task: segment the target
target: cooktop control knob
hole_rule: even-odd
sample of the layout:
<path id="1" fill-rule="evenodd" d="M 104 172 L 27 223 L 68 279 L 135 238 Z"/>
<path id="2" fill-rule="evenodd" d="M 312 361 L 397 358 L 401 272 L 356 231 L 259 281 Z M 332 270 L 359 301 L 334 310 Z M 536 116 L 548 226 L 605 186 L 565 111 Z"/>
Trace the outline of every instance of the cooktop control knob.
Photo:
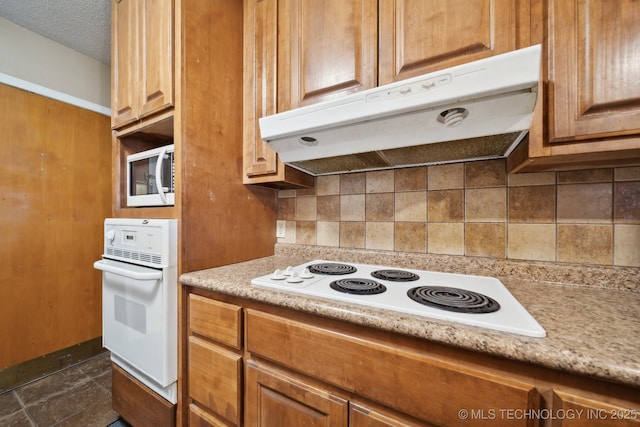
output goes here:
<path id="1" fill-rule="evenodd" d="M 105 234 L 105 240 L 109 242 L 112 245 L 115 239 L 115 231 L 113 230 L 107 230 Z"/>
<path id="2" fill-rule="evenodd" d="M 289 265 L 283 273 L 286 276 L 291 276 L 295 271 L 293 267 L 290 266 Z"/>
<path id="3" fill-rule="evenodd" d="M 315 276 L 311 273 L 310 272 L 308 268 L 305 268 L 303 272 L 300 275 L 301 278 L 304 279 L 310 279 L 314 277 Z"/>
<path id="4" fill-rule="evenodd" d="M 287 283 L 299 283 L 303 282 L 303 280 L 294 270 L 289 277 L 286 280 Z"/>
<path id="5" fill-rule="evenodd" d="M 275 271 L 270 278 L 272 280 L 284 280 L 286 277 L 280 269 L 276 269 Z"/>

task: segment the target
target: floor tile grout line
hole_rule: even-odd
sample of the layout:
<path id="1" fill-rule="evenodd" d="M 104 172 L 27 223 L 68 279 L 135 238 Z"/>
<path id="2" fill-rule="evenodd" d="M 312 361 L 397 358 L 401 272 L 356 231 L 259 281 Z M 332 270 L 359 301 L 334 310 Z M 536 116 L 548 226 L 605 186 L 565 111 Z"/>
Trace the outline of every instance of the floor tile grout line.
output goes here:
<path id="1" fill-rule="evenodd" d="M 33 427 L 38 427 L 38 424 L 34 419 L 30 413 L 27 407 L 22 400 L 18 394 L 15 390 L 11 391 L 11 392 L 19 404 L 21 408 L 21 409 L 25 414 L 29 420 Z"/>

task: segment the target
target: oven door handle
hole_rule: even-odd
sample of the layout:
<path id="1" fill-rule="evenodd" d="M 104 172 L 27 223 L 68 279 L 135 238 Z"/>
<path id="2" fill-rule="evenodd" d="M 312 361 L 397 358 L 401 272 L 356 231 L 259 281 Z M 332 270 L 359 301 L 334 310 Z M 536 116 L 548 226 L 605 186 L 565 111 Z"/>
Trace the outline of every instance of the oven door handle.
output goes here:
<path id="1" fill-rule="evenodd" d="M 162 271 L 144 272 L 136 272 L 128 269 L 106 264 L 101 261 L 96 261 L 93 268 L 118 275 L 136 280 L 158 280 L 162 279 Z"/>

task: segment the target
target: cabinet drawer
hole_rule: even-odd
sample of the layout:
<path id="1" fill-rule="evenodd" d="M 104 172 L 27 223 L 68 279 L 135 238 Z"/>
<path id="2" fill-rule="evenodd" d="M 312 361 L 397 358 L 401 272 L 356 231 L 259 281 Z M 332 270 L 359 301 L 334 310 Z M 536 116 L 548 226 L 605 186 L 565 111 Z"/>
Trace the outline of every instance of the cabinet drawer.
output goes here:
<path id="1" fill-rule="evenodd" d="M 189 294 L 189 325 L 191 332 L 221 343 L 225 344 L 237 349 L 241 349 L 241 307 L 213 300 L 194 294 Z"/>
<path id="2" fill-rule="evenodd" d="M 242 360 L 241 356 L 196 337 L 191 336 L 188 342 L 188 387 L 190 397 L 200 404 L 235 424 L 239 423 L 240 417 L 242 376 Z"/>
<path id="3" fill-rule="evenodd" d="M 416 417 L 440 425 L 495 425 L 496 419 L 489 416 L 503 409 L 523 410 L 540 408 L 540 396 L 533 384 L 526 383 L 404 350 L 397 349 L 390 346 L 351 337 L 333 331 L 286 319 L 253 310 L 247 310 L 247 348 L 250 352 L 298 371 Z M 502 426 L 528 426 L 533 420 L 522 419 L 500 419 Z M 461 418 L 458 413 L 463 409 L 488 416 Z"/>
<path id="4" fill-rule="evenodd" d="M 224 423 L 205 411 L 194 404 L 189 404 L 189 427 L 228 427 L 228 424 Z"/>

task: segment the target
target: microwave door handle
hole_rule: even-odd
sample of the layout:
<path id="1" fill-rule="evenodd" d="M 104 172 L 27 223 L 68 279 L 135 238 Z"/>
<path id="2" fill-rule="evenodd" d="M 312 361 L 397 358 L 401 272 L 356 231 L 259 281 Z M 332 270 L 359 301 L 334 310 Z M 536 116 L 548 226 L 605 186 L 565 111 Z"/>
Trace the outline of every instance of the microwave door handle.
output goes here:
<path id="1" fill-rule="evenodd" d="M 166 154 L 166 148 L 164 148 L 160 151 L 156 165 L 156 185 L 158 192 L 158 194 L 161 200 L 162 204 L 167 204 L 167 200 L 164 193 L 161 174 L 162 170 L 162 163 Z"/>
<path id="2" fill-rule="evenodd" d="M 136 280 L 158 280 L 162 279 L 162 271 L 146 272 L 145 273 L 139 272 L 135 272 L 128 269 L 106 264 L 101 261 L 96 261 L 94 264 L 94 268 L 100 270 Z"/>

